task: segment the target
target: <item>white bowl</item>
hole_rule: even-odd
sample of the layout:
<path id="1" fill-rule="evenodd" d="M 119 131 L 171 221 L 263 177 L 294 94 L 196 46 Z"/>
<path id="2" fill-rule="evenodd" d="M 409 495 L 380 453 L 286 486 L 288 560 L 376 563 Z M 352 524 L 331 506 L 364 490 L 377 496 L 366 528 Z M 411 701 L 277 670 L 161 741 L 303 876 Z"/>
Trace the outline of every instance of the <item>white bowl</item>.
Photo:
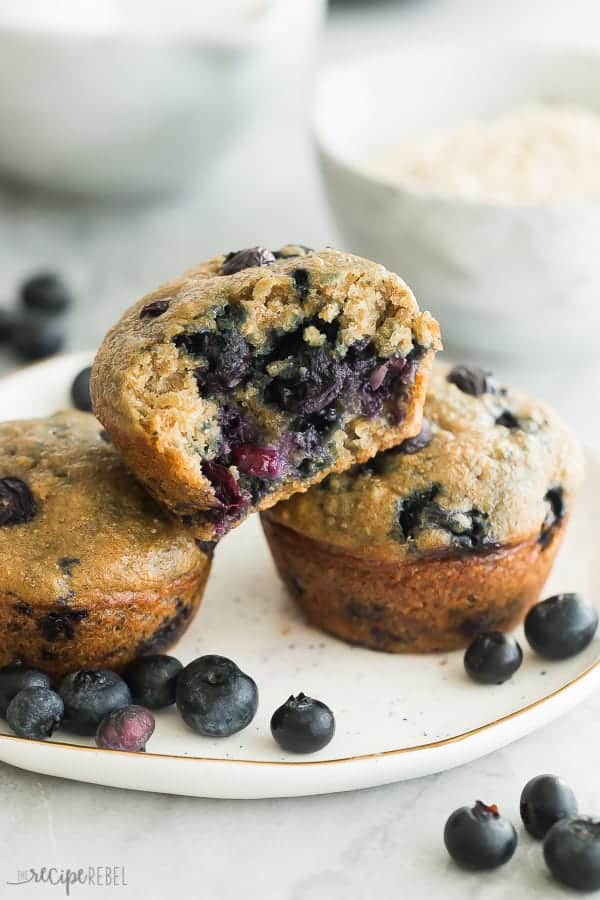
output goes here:
<path id="1" fill-rule="evenodd" d="M 475 359 L 491 358 L 512 362 L 548 361 L 552 365 L 595 358 L 600 322 L 598 287 L 600 283 L 600 204 L 596 202 L 537 205 L 502 205 L 456 198 L 390 183 L 369 171 L 368 160 L 382 148 L 477 117 L 491 116 L 540 101 L 585 105 L 600 113 L 600 55 L 592 51 L 523 47 L 502 48 L 477 45 L 425 46 L 384 53 L 331 67 L 322 73 L 318 86 L 314 125 L 325 186 L 348 249 L 376 259 L 399 272 L 412 286 L 422 306 L 429 308 L 440 319 L 447 348 Z"/>
<path id="2" fill-rule="evenodd" d="M 46 188 L 89 194 L 152 194 L 178 187 L 221 157 L 230 138 L 272 100 L 277 88 L 291 79 L 306 89 L 307 74 L 316 46 L 326 0 L 270 0 L 263 14 L 244 27 L 216 26 L 183 32 L 130 29 L 82 20 L 78 27 L 14 24 L 0 14 L 0 176 Z"/>

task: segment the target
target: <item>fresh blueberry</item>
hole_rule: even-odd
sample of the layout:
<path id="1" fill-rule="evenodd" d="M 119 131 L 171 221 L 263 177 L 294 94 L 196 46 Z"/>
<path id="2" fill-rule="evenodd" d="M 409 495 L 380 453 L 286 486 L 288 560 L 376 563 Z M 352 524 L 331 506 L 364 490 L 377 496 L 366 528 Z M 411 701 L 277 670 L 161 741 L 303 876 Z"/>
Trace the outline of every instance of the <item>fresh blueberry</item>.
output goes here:
<path id="1" fill-rule="evenodd" d="M 22 479 L 10 476 L 0 478 L 0 526 L 18 525 L 31 521 L 37 513 L 38 505 L 28 485 Z"/>
<path id="2" fill-rule="evenodd" d="M 100 669 L 98 670 L 80 670 L 69 674 L 63 678 L 58 690 L 65 704 L 64 727 L 71 732 L 82 735 L 94 735 L 101 721 L 112 711 L 132 704 L 131 693 L 125 681 L 112 671 Z"/>
<path id="3" fill-rule="evenodd" d="M 501 632 L 487 632 L 477 636 L 466 650 L 464 657 L 464 664 L 467 674 L 475 681 L 482 684 L 501 684 L 508 680 L 518 669 L 522 663 L 523 655 L 520 645 L 514 638 Z"/>
<path id="4" fill-rule="evenodd" d="M 61 278 L 53 273 L 43 273 L 30 278 L 22 285 L 20 293 L 23 304 L 30 309 L 45 313 L 53 314 L 63 312 L 72 304 L 72 298 L 70 292 Z"/>
<path id="5" fill-rule="evenodd" d="M 551 827 L 544 841 L 543 850 L 545 861 L 555 879 L 561 883 L 581 891 L 595 891 L 600 889 L 600 820 L 584 817 L 563 818 Z"/>
<path id="6" fill-rule="evenodd" d="M 479 367 L 475 366 L 456 365 L 449 373 L 447 377 L 448 382 L 454 384 L 463 392 L 473 396 L 480 396 L 490 391 L 490 384 L 489 379 L 490 373 Z"/>
<path id="7" fill-rule="evenodd" d="M 501 817 L 496 805 L 488 806 L 478 800 L 473 807 L 462 807 L 453 812 L 448 819 L 444 831 L 444 842 L 449 854 L 460 867 L 473 871 L 494 869 L 506 863 L 514 854 L 517 844 L 517 833 L 512 823 Z"/>
<path id="8" fill-rule="evenodd" d="M 329 744 L 335 734 L 335 720 L 333 712 L 326 704 L 300 693 L 296 697 L 290 696 L 286 702 L 275 711 L 271 719 L 271 731 L 274 738 L 285 751 L 293 753 L 312 753 L 320 750 Z"/>
<path id="9" fill-rule="evenodd" d="M 86 412 L 92 412 L 92 404 L 90 392 L 90 387 L 91 365 L 81 370 L 74 380 L 71 387 L 71 399 L 76 409 Z"/>
<path id="10" fill-rule="evenodd" d="M 23 738 L 42 740 L 47 739 L 61 723 L 64 711 L 63 699 L 57 693 L 46 687 L 28 687 L 16 694 L 10 702 L 6 712 L 6 718 L 9 725 L 16 735 Z"/>
<path id="11" fill-rule="evenodd" d="M 181 662 L 172 656 L 164 655 L 147 655 L 139 658 L 130 664 L 126 669 L 123 676 L 130 689 L 133 699 L 142 706 L 152 709 L 160 709 L 174 704 L 176 699 L 176 685 L 178 677 L 183 668 Z"/>
<path id="12" fill-rule="evenodd" d="M 0 715 L 5 717 L 8 705 L 15 695 L 26 688 L 35 687 L 51 688 L 52 684 L 49 676 L 43 672 L 17 663 L 0 668 Z"/>
<path id="13" fill-rule="evenodd" d="M 148 741 L 154 732 L 155 726 L 155 719 L 151 712 L 142 706 L 132 705 L 111 711 L 99 724 L 96 734 L 96 744 L 100 748 L 133 752 L 144 752 Z"/>
<path id="14" fill-rule="evenodd" d="M 525 634 L 530 645 L 540 656 L 558 660 L 572 657 L 589 645 L 595 635 L 598 624 L 598 615 L 594 607 L 580 595 L 575 593 L 564 593 L 549 598 L 532 607 L 525 620 Z"/>
<path id="15" fill-rule="evenodd" d="M 220 275 L 230 275 L 238 272 L 246 268 L 259 267 L 271 264 L 275 261 L 276 257 L 271 251 L 262 247 L 257 246 L 228 254 L 223 263 L 220 270 Z"/>
<path id="16" fill-rule="evenodd" d="M 556 822 L 564 818 L 576 816 L 578 811 L 578 804 L 573 790 L 561 779 L 552 775 L 540 775 L 530 780 L 523 789 L 520 801 L 520 814 L 526 829 L 534 838 L 542 839 Z"/>
<path id="17" fill-rule="evenodd" d="M 12 332 L 11 340 L 13 348 L 22 359 L 32 361 L 50 356 L 61 350 L 64 342 L 64 336 L 60 328 L 52 321 L 46 317 L 30 313 L 24 313 L 16 319 Z"/>
<path id="18" fill-rule="evenodd" d="M 258 704 L 258 691 L 254 680 L 240 670 L 234 662 L 224 657 L 213 655 L 208 655 L 199 658 L 190 663 L 179 676 L 177 684 L 176 697 L 177 706 L 182 717 L 189 727 L 201 734 L 212 737 L 227 737 L 245 728 L 253 720 Z"/>

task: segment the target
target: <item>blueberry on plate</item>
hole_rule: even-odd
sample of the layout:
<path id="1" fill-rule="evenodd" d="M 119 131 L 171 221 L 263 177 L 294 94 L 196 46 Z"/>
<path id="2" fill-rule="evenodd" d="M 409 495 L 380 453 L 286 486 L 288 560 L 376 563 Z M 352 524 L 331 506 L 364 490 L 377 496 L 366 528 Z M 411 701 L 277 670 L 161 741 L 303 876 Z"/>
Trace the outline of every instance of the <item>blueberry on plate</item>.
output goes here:
<path id="1" fill-rule="evenodd" d="M 155 729 L 155 719 L 151 712 L 142 706 L 131 705 L 123 708 L 114 710 L 105 717 L 98 727 L 96 734 L 96 743 L 99 748 L 132 752 L 144 752 L 147 744 Z"/>
<path id="2" fill-rule="evenodd" d="M 523 789 L 520 800 L 520 814 L 526 830 L 536 839 L 542 839 L 556 822 L 564 818 L 576 816 L 578 811 L 578 804 L 573 790 L 559 777 L 551 775 L 540 775 L 530 780 Z"/>
<path id="3" fill-rule="evenodd" d="M 496 805 L 487 805 L 478 800 L 473 807 L 462 807 L 453 812 L 447 820 L 444 831 L 444 842 L 449 854 L 458 865 L 472 871 L 494 869 L 506 863 L 514 854 L 517 844 L 517 833 L 512 823 L 501 817 Z"/>
<path id="4" fill-rule="evenodd" d="M 552 874 L 557 881 L 581 891 L 594 891 L 600 889 L 600 820 L 584 817 L 563 818 L 551 827 L 544 841 L 543 850 L 545 861 Z"/>
<path id="5" fill-rule="evenodd" d="M 17 736 L 29 739 L 44 740 L 50 737 L 54 731 L 61 723 L 64 710 L 64 705 L 60 695 L 46 687 L 28 687 L 16 694 L 10 702 L 7 709 L 6 718 L 9 725 Z"/>
<path id="6" fill-rule="evenodd" d="M 258 704 L 258 692 L 256 684 L 252 678 L 240 670 L 234 662 L 227 658 L 215 655 L 206 655 L 195 660 L 184 668 L 177 680 L 176 701 L 179 712 L 188 726 L 199 733 L 211 737 L 227 737 L 245 728 L 253 720 Z"/>
<path id="7" fill-rule="evenodd" d="M 24 360 L 31 361 L 47 357 L 56 353 L 62 348 L 64 341 L 64 336 L 61 329 L 50 319 L 33 313 L 24 313 L 17 318 L 12 329 L 11 342 L 14 350 Z"/>
<path id="8" fill-rule="evenodd" d="M 22 286 L 20 292 L 22 302 L 27 308 L 44 313 L 51 314 L 63 312 L 71 305 L 72 299 L 69 291 L 62 279 L 54 273 L 41 273 L 28 279 Z"/>
<path id="9" fill-rule="evenodd" d="M 35 687 L 52 688 L 51 679 L 45 672 L 16 663 L 0 668 L 0 715 L 5 717 L 9 703 L 19 692 L 27 688 Z"/>
<path id="10" fill-rule="evenodd" d="M 532 607 L 525 620 L 525 634 L 530 645 L 538 654 L 546 658 L 559 660 L 571 657 L 583 650 L 592 640 L 598 627 L 598 614 L 592 605 L 577 593 L 565 593 L 553 596 Z"/>
<path id="11" fill-rule="evenodd" d="M 71 396 L 72 402 L 75 408 L 81 411 L 88 412 L 92 412 L 92 404 L 90 390 L 90 384 L 91 366 L 88 366 L 78 373 L 71 386 Z"/>
<path id="12" fill-rule="evenodd" d="M 181 662 L 172 656 L 164 655 L 149 655 L 141 657 L 130 664 L 124 671 L 123 676 L 129 687 L 134 700 L 141 705 L 150 709 L 160 709 L 174 704 L 176 699 L 176 686 L 179 675 L 183 669 Z"/>
<path id="13" fill-rule="evenodd" d="M 286 702 L 275 711 L 271 719 L 271 731 L 274 738 L 284 750 L 294 753 L 312 753 L 322 749 L 332 740 L 335 732 L 335 720 L 333 712 L 326 704 L 300 693 L 296 697 L 290 696 Z"/>
<path id="14" fill-rule="evenodd" d="M 95 734 L 100 723 L 111 711 L 131 705 L 132 699 L 128 686 L 116 673 L 105 669 L 81 670 L 71 673 L 64 677 L 59 686 L 59 692 L 64 702 L 65 708 L 63 724 L 66 729 L 76 734 L 88 736 Z"/>
<path id="15" fill-rule="evenodd" d="M 496 632 L 481 633 L 476 637 L 466 650 L 464 657 L 464 664 L 467 674 L 475 681 L 482 684 L 501 684 L 509 679 L 518 669 L 522 663 L 523 655 L 520 645 L 514 638 L 501 632 Z"/>

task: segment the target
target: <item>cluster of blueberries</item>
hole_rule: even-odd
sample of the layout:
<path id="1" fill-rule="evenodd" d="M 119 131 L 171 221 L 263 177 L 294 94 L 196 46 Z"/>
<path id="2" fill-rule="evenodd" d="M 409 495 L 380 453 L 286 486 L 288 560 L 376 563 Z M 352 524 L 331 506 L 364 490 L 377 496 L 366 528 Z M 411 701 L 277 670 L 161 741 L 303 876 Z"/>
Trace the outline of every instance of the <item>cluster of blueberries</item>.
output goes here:
<path id="1" fill-rule="evenodd" d="M 10 345 L 19 358 L 28 361 L 44 358 L 60 351 L 64 343 L 64 332 L 62 326 L 62 317 L 72 304 L 72 296 L 66 284 L 58 275 L 51 273 L 40 273 L 26 280 L 21 286 L 18 292 L 18 301 L 14 308 L 0 307 L 0 339 Z"/>
<path id="2" fill-rule="evenodd" d="M 78 670 L 65 676 L 55 691 L 48 673 L 16 663 L 0 669 L 0 712 L 16 735 L 23 738 L 45 740 L 59 727 L 81 736 L 95 736 L 96 744 L 101 748 L 134 752 L 143 752 L 156 727 L 152 711 L 176 704 L 185 723 L 194 731 L 208 737 L 227 737 L 247 727 L 255 716 L 258 705 L 258 691 L 255 681 L 232 661 L 222 656 L 208 655 L 197 658 L 185 667 L 176 658 L 165 655 L 142 656 L 126 668 L 122 676 L 107 669 Z M 291 697 L 274 712 L 271 721 L 272 736 L 284 750 L 294 753 L 313 753 L 325 747 L 332 740 L 335 730 L 334 714 L 325 704 L 301 693 Z"/>
<path id="3" fill-rule="evenodd" d="M 600 820 L 578 815 L 578 803 L 573 790 L 561 779 L 552 775 L 540 775 L 529 781 L 523 789 L 520 800 L 520 813 L 525 828 L 532 837 L 543 841 L 543 855 L 548 868 L 557 881 L 581 891 L 594 891 L 600 889 Z M 498 807 L 477 801 L 473 807 L 462 807 L 454 811 L 447 820 L 444 831 L 444 843 L 450 855 L 461 868 L 473 871 L 485 871 L 495 869 L 509 861 L 515 852 L 518 840 L 514 825 L 500 815 Z"/>
<path id="4" fill-rule="evenodd" d="M 525 634 L 528 642 L 534 651 L 546 659 L 561 660 L 572 657 L 587 647 L 595 635 L 598 625 L 598 615 L 594 607 L 580 595 L 575 593 L 563 593 L 551 597 L 533 606 L 525 620 Z M 464 662 L 466 672 L 474 681 L 484 684 L 503 684 L 519 669 L 523 660 L 523 652 L 518 642 L 510 635 L 501 632 L 493 631 L 479 634 L 465 651 Z"/>
<path id="5" fill-rule="evenodd" d="M 525 827 L 532 836 L 543 841 L 544 859 L 553 876 L 562 883 L 579 890 L 590 891 L 600 889 L 600 820 L 578 816 L 578 807 L 574 792 L 560 779 L 551 775 L 540 775 L 528 782 L 521 795 L 520 812 Z M 471 870 L 487 870 L 499 867 L 513 857 L 517 844 L 517 833 L 512 823 L 500 816 L 497 806 L 478 802 L 472 807 L 462 807 L 451 814 L 445 826 L 444 841 L 449 854 L 461 867 Z M 560 660 L 574 656 L 588 646 L 597 631 L 598 617 L 595 608 L 577 593 L 564 593 L 549 598 L 532 607 L 525 620 L 525 635 L 532 649 L 545 659 Z M 487 632 L 479 635 L 466 650 L 464 660 L 466 672 L 475 681 L 482 684 L 503 684 L 517 671 L 523 660 L 523 650 L 513 637 L 500 632 Z"/>

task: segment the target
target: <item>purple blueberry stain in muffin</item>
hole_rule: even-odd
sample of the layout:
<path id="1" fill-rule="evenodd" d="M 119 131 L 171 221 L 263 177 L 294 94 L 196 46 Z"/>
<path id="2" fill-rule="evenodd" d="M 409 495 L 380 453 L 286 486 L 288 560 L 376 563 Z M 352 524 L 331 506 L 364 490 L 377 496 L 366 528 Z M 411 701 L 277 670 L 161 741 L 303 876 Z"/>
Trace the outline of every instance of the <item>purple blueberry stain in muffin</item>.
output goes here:
<path id="1" fill-rule="evenodd" d="M 557 486 L 549 489 L 545 495 L 544 500 L 547 505 L 547 513 L 541 527 L 539 542 L 543 551 L 550 545 L 566 514 L 567 510 L 566 504 L 564 498 L 564 492 L 562 486 Z"/>
<path id="2" fill-rule="evenodd" d="M 19 478 L 8 476 L 0 479 L 0 526 L 12 526 L 26 523 L 34 519 L 38 511 L 38 505 L 27 483 Z"/>

